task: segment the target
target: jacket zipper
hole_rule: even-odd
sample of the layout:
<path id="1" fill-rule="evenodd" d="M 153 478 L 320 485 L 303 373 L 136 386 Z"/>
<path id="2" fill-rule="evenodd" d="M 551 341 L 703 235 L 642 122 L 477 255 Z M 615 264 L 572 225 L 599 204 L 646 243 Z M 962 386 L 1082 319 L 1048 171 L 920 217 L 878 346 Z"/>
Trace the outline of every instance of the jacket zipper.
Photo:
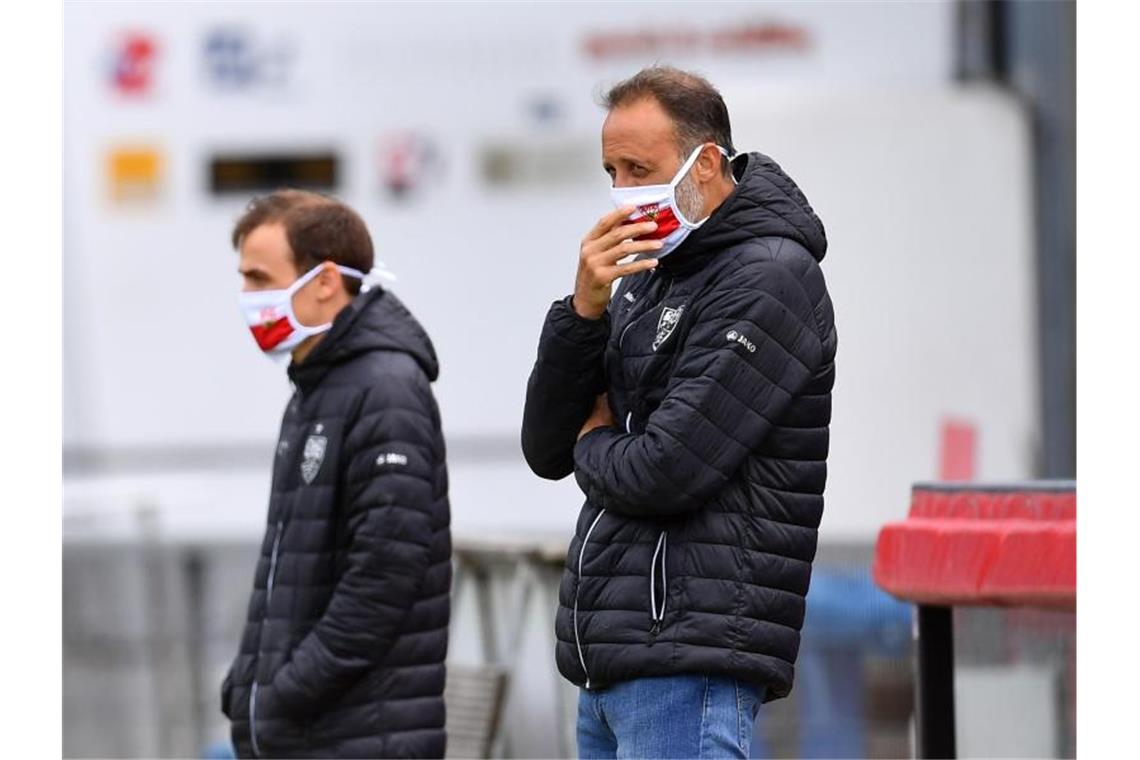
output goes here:
<path id="1" fill-rule="evenodd" d="M 650 307 L 635 317 L 631 318 L 627 323 L 620 334 L 618 347 L 620 351 L 623 344 L 626 333 L 634 324 L 645 316 L 652 312 L 667 299 L 674 283 L 673 279 L 669 279 L 664 295 L 658 300 L 653 303 Z"/>
<path id="2" fill-rule="evenodd" d="M 661 530 L 651 563 L 651 570 L 649 582 L 650 590 L 651 620 L 652 620 L 651 635 L 655 636 L 659 632 L 665 615 L 667 598 L 668 586 L 666 566 L 667 538 L 667 530 Z M 658 611 L 656 593 L 656 576 L 658 561 L 658 556 L 662 557 L 660 562 L 662 582 L 662 591 L 660 609 Z"/>
<path id="3" fill-rule="evenodd" d="M 585 688 L 590 689 L 591 685 L 590 678 L 584 656 L 579 629 L 578 620 L 579 594 L 582 581 L 582 572 L 584 553 L 591 534 L 606 510 L 603 508 L 591 524 L 583 540 L 578 559 L 578 581 L 575 588 L 575 595 L 573 611 L 573 618 L 576 646 L 581 665 L 586 678 Z"/>
<path id="4" fill-rule="evenodd" d="M 623 313 L 627 313 L 636 308 L 638 296 L 643 292 L 648 289 L 651 284 L 654 277 L 659 273 L 655 270 L 650 270 L 648 281 L 639 289 L 636 292 L 631 288 L 625 292 L 623 297 L 626 303 L 623 307 Z"/>
<path id="5" fill-rule="evenodd" d="M 255 718 L 257 690 L 258 686 L 256 679 L 256 671 L 250 694 L 250 727 L 251 745 L 253 753 L 255 757 L 260 757 L 260 751 L 258 745 Z"/>
<path id="6" fill-rule="evenodd" d="M 266 603 L 266 617 L 268 613 L 268 608 L 272 597 L 280 540 L 284 522 L 280 519 L 276 524 L 275 536 L 271 554 L 271 560 L 267 580 Z M 258 687 L 255 662 L 255 672 L 250 694 L 250 726 L 251 746 L 255 756 L 260 757 L 260 751 L 257 740 L 256 717 L 256 700 Z"/>

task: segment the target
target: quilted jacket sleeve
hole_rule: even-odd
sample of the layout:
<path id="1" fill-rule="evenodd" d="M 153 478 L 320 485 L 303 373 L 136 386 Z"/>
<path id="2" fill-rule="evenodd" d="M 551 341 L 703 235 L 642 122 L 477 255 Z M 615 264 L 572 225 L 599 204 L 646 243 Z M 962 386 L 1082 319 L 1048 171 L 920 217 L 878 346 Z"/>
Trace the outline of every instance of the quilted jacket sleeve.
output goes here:
<path id="1" fill-rule="evenodd" d="M 521 435 L 523 452 L 529 467 L 540 477 L 556 480 L 569 475 L 574 469 L 573 452 L 578 433 L 591 412 L 597 395 L 604 391 L 604 355 L 610 324 L 608 311 L 600 320 L 588 320 L 577 315 L 568 297 L 554 303 L 549 311 L 541 333 L 537 358 L 528 382 Z"/>
<path id="2" fill-rule="evenodd" d="M 276 674 L 270 690 L 286 713 L 310 713 L 385 658 L 427 572 L 433 530 L 430 517 L 434 467 L 444 454 L 433 443 L 438 412 L 424 373 L 411 368 L 380 377 L 366 395 L 359 416 L 347 430 L 344 449 L 347 466 L 342 486 L 345 490 L 349 546 L 346 566 L 323 616 L 297 646 L 290 659 Z"/>
<path id="3" fill-rule="evenodd" d="M 820 365 L 823 348 L 799 280 L 778 262 L 752 262 L 734 271 L 731 282 L 710 294 L 694 313 L 694 322 L 679 355 L 663 401 L 649 417 L 641 434 L 625 434 L 612 427 L 597 428 L 582 438 L 575 447 L 575 474 L 582 489 L 591 501 L 618 514 L 648 517 L 674 515 L 702 508 L 723 488 L 751 451 L 761 444 L 790 401 L 804 388 Z"/>

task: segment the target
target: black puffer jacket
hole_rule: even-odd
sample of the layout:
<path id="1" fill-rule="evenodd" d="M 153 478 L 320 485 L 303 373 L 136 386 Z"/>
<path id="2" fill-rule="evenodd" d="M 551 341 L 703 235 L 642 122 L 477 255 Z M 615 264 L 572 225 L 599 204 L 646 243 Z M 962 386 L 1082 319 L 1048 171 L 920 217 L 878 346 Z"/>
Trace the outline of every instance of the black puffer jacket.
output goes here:
<path id="1" fill-rule="evenodd" d="M 430 386 L 439 372 L 434 350 L 424 330 L 392 294 L 377 288 L 356 297 L 305 361 L 288 369 L 296 390 L 285 412 L 274 467 L 268 519 L 239 653 L 222 688 L 222 709 L 232 721 L 233 744 L 240 757 L 442 757 L 445 747 L 443 695 L 451 576 L 447 474 L 439 414 Z"/>
<path id="2" fill-rule="evenodd" d="M 832 307 L 819 263 L 827 250 L 824 228 L 794 183 L 770 158 L 754 152 L 733 162 L 739 185 L 713 215 L 653 271 L 625 279 L 601 321 L 578 318 L 567 299 L 555 303 L 547 316 L 528 390 L 522 433 L 524 454 L 535 473 L 553 480 L 574 472 L 586 498 L 568 554 L 556 620 L 556 659 L 561 674 L 576 684 L 597 689 L 630 678 L 684 673 L 723 674 L 765 685 L 767 701 L 790 693 L 823 503 L 836 341 Z M 574 443 L 598 393 L 605 392 L 618 427 L 599 428 Z"/>

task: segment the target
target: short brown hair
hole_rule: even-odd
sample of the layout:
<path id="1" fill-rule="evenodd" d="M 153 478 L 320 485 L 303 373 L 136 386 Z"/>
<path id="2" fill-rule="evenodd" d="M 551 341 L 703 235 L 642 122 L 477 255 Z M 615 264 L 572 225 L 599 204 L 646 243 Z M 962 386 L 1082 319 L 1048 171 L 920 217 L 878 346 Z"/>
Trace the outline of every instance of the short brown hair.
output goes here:
<path id="1" fill-rule="evenodd" d="M 335 198 L 314 192 L 291 189 L 284 189 L 251 200 L 232 231 L 232 245 L 239 250 L 243 238 L 259 226 L 277 223 L 283 224 L 297 271 L 302 274 L 326 260 L 367 273 L 373 268 L 374 252 L 371 237 L 363 220 L 356 212 Z M 361 283 L 357 278 L 345 277 L 343 281 L 348 294 L 355 296 L 360 290 Z"/>
<path id="2" fill-rule="evenodd" d="M 709 81 L 698 75 L 667 66 L 652 66 L 613 86 L 602 98 L 602 105 L 609 111 L 647 97 L 654 98 L 674 123 L 679 153 L 684 157 L 704 142 L 714 142 L 727 150 L 730 156 L 734 154 L 728 111 L 721 94 Z M 731 170 L 729 162 L 726 158 L 721 166 L 727 176 Z"/>

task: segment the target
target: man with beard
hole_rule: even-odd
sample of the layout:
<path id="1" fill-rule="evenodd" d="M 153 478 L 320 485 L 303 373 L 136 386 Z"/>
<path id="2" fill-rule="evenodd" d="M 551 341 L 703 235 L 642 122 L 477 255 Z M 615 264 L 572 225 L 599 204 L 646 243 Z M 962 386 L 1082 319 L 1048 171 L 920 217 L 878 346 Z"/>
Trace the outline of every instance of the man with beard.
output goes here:
<path id="1" fill-rule="evenodd" d="M 790 693 L 823 503 L 836 340 L 831 303 L 820 266 L 827 247 L 824 228 L 801 191 L 773 160 L 759 153 L 735 155 L 727 109 L 718 91 L 703 78 L 670 68 L 654 66 L 615 86 L 606 94 L 601 153 L 616 210 L 602 217 L 582 240 L 574 294 L 555 302 L 547 315 L 528 386 L 522 431 L 523 453 L 535 474 L 556 480 L 573 472 L 586 497 L 569 550 L 556 619 L 556 658 L 560 673 L 580 687 L 577 748 L 581 757 L 747 757 L 758 705 Z"/>

